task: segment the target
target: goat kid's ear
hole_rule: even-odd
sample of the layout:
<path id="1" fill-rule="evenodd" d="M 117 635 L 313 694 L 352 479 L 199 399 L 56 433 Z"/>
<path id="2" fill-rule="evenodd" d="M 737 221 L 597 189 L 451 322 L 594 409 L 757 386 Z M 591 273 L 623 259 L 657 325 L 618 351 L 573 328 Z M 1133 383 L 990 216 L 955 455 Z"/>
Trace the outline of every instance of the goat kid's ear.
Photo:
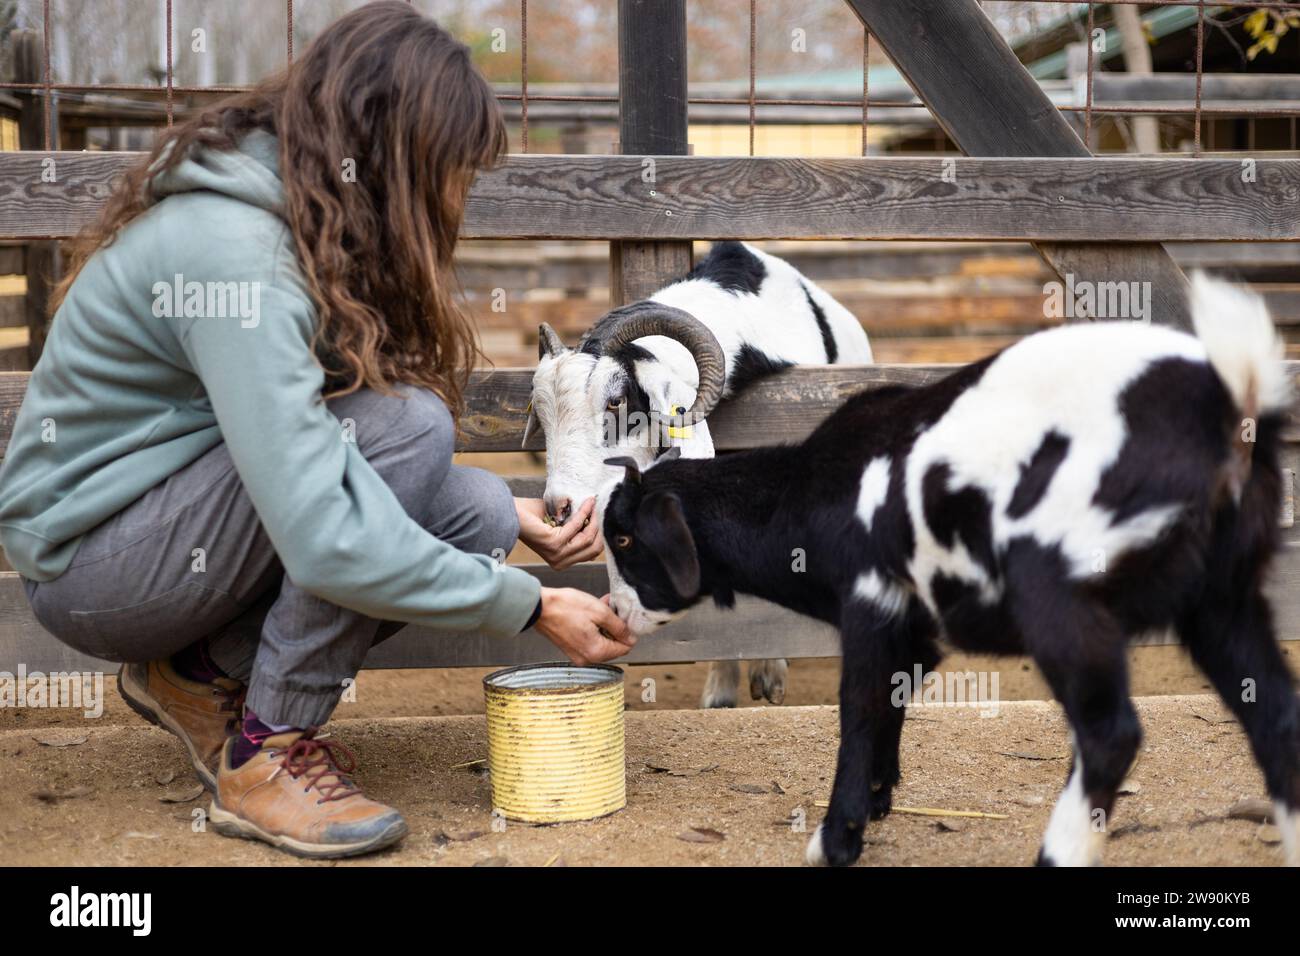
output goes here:
<path id="1" fill-rule="evenodd" d="M 648 496 L 642 503 L 638 512 L 637 531 L 643 543 L 659 558 L 679 596 L 683 598 L 694 598 L 700 590 L 700 570 L 696 546 L 682 510 L 680 499 L 672 492 L 657 492 Z"/>
<path id="2" fill-rule="evenodd" d="M 624 480 L 628 483 L 634 485 L 640 485 L 641 474 L 639 466 L 633 458 L 625 456 L 613 457 L 604 460 L 604 465 L 615 467 L 621 467 L 625 469 L 625 473 Z"/>

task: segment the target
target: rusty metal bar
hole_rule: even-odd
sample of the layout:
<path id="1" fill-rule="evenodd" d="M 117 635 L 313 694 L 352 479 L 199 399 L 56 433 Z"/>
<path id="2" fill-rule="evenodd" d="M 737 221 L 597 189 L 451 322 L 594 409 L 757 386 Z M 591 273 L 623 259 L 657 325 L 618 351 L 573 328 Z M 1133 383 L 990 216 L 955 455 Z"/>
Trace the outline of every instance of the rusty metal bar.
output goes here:
<path id="1" fill-rule="evenodd" d="M 1194 155 L 1199 156 L 1201 151 L 1202 97 L 1205 12 L 1203 3 L 1197 5 L 1196 60 L 1196 74 L 1194 134 Z"/>
<path id="2" fill-rule="evenodd" d="M 1095 26 L 1095 4 L 1089 0 L 1087 10 L 1086 42 L 1087 46 L 1085 122 L 1084 143 L 1088 150 L 1092 151 L 1091 135 L 1092 127 L 1093 85 L 1095 61 L 1094 40 L 1093 33 Z"/>
<path id="3" fill-rule="evenodd" d="M 749 93 L 748 97 L 749 115 L 748 119 L 749 155 L 753 157 L 755 150 L 756 111 L 756 0 L 749 0 L 749 50 L 748 73 Z"/>
<path id="4" fill-rule="evenodd" d="M 519 98 L 521 105 L 521 152 L 528 153 L 529 131 L 528 108 L 529 103 L 528 82 L 528 37 L 527 0 L 520 0 L 521 8 L 521 93 Z M 613 102 L 618 102 L 618 97 L 612 97 Z"/>
<path id="5" fill-rule="evenodd" d="M 174 120 L 174 86 L 173 63 L 173 0 L 166 0 L 166 7 L 165 28 L 166 32 L 165 51 L 167 127 L 172 127 Z"/>
<path id="6" fill-rule="evenodd" d="M 52 99 L 51 64 L 50 0 L 43 0 L 43 86 L 44 91 L 43 112 L 43 141 L 46 152 L 51 149 L 52 133 Z"/>
<path id="7" fill-rule="evenodd" d="M 868 153 L 868 129 L 869 95 L 869 70 L 870 32 L 864 26 L 863 35 L 863 81 L 861 109 L 862 113 L 862 134 L 861 151 L 864 158 Z"/>

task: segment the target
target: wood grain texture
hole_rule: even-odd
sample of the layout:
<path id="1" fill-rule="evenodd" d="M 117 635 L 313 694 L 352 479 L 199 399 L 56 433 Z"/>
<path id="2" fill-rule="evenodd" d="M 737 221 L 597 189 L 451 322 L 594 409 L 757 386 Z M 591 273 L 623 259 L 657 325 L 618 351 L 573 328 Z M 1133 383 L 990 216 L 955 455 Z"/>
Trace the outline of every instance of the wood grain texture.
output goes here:
<path id="1" fill-rule="evenodd" d="M 708 420 L 717 449 L 730 451 L 803 439 L 847 398 L 869 388 L 892 384 L 923 385 L 951 372 L 956 365 L 886 365 L 863 366 L 804 366 L 791 368 L 754 384 L 738 397 L 721 405 Z M 475 372 L 466 393 L 467 412 L 460 420 L 457 452 L 497 452 L 519 451 L 531 392 L 532 368 L 501 369 Z M 15 416 L 25 393 L 29 373 L 0 373 L 0 457 L 4 452 L 12 431 Z M 1292 409 L 1287 434 L 1288 441 L 1300 438 L 1300 401 Z M 1300 375 L 1300 361 L 1284 363 L 1293 379 Z M 540 436 L 530 439 L 528 450 L 544 450 L 544 439 Z"/>
<path id="2" fill-rule="evenodd" d="M 1141 245 L 1159 239 L 1291 242 L 1300 238 L 1300 159 L 1258 159 L 1255 182 L 1243 183 L 1241 162 L 1227 159 L 950 159 L 945 182 L 945 160 L 924 158 L 815 159 L 655 156 L 655 183 L 644 182 L 642 156 L 512 156 L 501 168 L 478 176 L 467 206 L 463 238 L 639 240 L 754 239 L 1025 240 L 1046 243 L 1092 243 L 1091 249 L 1107 253 L 1104 273 L 1080 272 L 1081 252 L 1070 265 L 1079 279 L 1127 279 L 1135 271 L 1158 276 Z M 115 178 L 138 154 L 13 152 L 0 154 L 0 241 L 68 237 L 90 220 L 110 192 Z M 41 182 L 41 159 L 55 158 L 58 182 Z M 1118 258 L 1109 243 L 1126 242 Z"/>
<path id="3" fill-rule="evenodd" d="M 846 0 L 853 11 L 876 38 L 948 135 L 969 156 L 1088 157 L 1088 148 L 1017 58 L 976 0 Z M 1172 231 L 1140 236 L 1103 230 L 1090 235 L 1060 232 L 1036 237 L 1038 251 L 1062 280 L 1069 274 L 1089 283 L 1132 278 L 1153 283 L 1154 321 L 1189 329 L 1191 324 L 1184 294 L 1186 279 L 1165 250 L 1157 244 L 1161 239 L 1198 238 Z M 1096 242 L 1121 239 L 1131 243 L 1120 257 L 1101 246 L 1067 247 L 1064 242 Z M 1109 204 L 1105 194 L 1096 195 L 1098 203 Z"/>

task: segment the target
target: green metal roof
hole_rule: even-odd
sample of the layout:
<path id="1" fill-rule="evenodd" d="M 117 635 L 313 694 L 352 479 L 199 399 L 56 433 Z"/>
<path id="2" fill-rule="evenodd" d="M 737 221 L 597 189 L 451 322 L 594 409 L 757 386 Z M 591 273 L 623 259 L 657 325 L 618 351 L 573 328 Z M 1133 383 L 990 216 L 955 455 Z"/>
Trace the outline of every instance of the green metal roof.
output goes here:
<path id="1" fill-rule="evenodd" d="M 1143 15 L 1142 20 L 1154 38 L 1160 39 L 1196 23 L 1197 13 L 1195 8 L 1179 7 L 1164 7 Z M 1035 79 L 1057 79 L 1066 77 L 1067 54 L 1064 48 L 1025 66 Z M 1095 55 L 1102 62 L 1122 55 L 1122 46 L 1118 28 L 1111 28 L 1105 32 L 1104 52 Z M 1212 13 L 1221 8 L 1213 8 L 1206 13 Z"/>

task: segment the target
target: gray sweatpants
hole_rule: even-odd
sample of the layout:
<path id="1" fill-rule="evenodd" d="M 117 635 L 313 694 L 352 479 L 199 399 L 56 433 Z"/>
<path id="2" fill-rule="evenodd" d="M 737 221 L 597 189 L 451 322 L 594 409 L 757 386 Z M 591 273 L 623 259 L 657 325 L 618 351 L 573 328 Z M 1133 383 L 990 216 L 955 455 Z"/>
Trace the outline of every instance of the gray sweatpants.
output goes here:
<path id="1" fill-rule="evenodd" d="M 169 657 L 203 636 L 208 639 L 210 657 L 227 675 L 249 682 L 247 705 L 264 721 L 301 727 L 322 725 L 329 718 L 349 678 L 354 678 L 371 646 L 398 631 L 402 624 L 372 619 L 308 594 L 288 580 L 222 443 L 84 536 L 72 563 L 61 577 L 46 583 L 24 582 L 35 614 L 44 627 L 69 646 L 111 661 L 140 662 Z M 501 479 L 481 469 L 453 465 L 454 421 L 442 401 L 427 390 L 403 389 L 394 397 L 363 389 L 327 403 L 336 418 L 354 420 L 357 448 L 396 495 L 408 514 L 439 539 L 473 553 L 508 552 L 517 539 L 518 525 L 510 491 Z"/>

